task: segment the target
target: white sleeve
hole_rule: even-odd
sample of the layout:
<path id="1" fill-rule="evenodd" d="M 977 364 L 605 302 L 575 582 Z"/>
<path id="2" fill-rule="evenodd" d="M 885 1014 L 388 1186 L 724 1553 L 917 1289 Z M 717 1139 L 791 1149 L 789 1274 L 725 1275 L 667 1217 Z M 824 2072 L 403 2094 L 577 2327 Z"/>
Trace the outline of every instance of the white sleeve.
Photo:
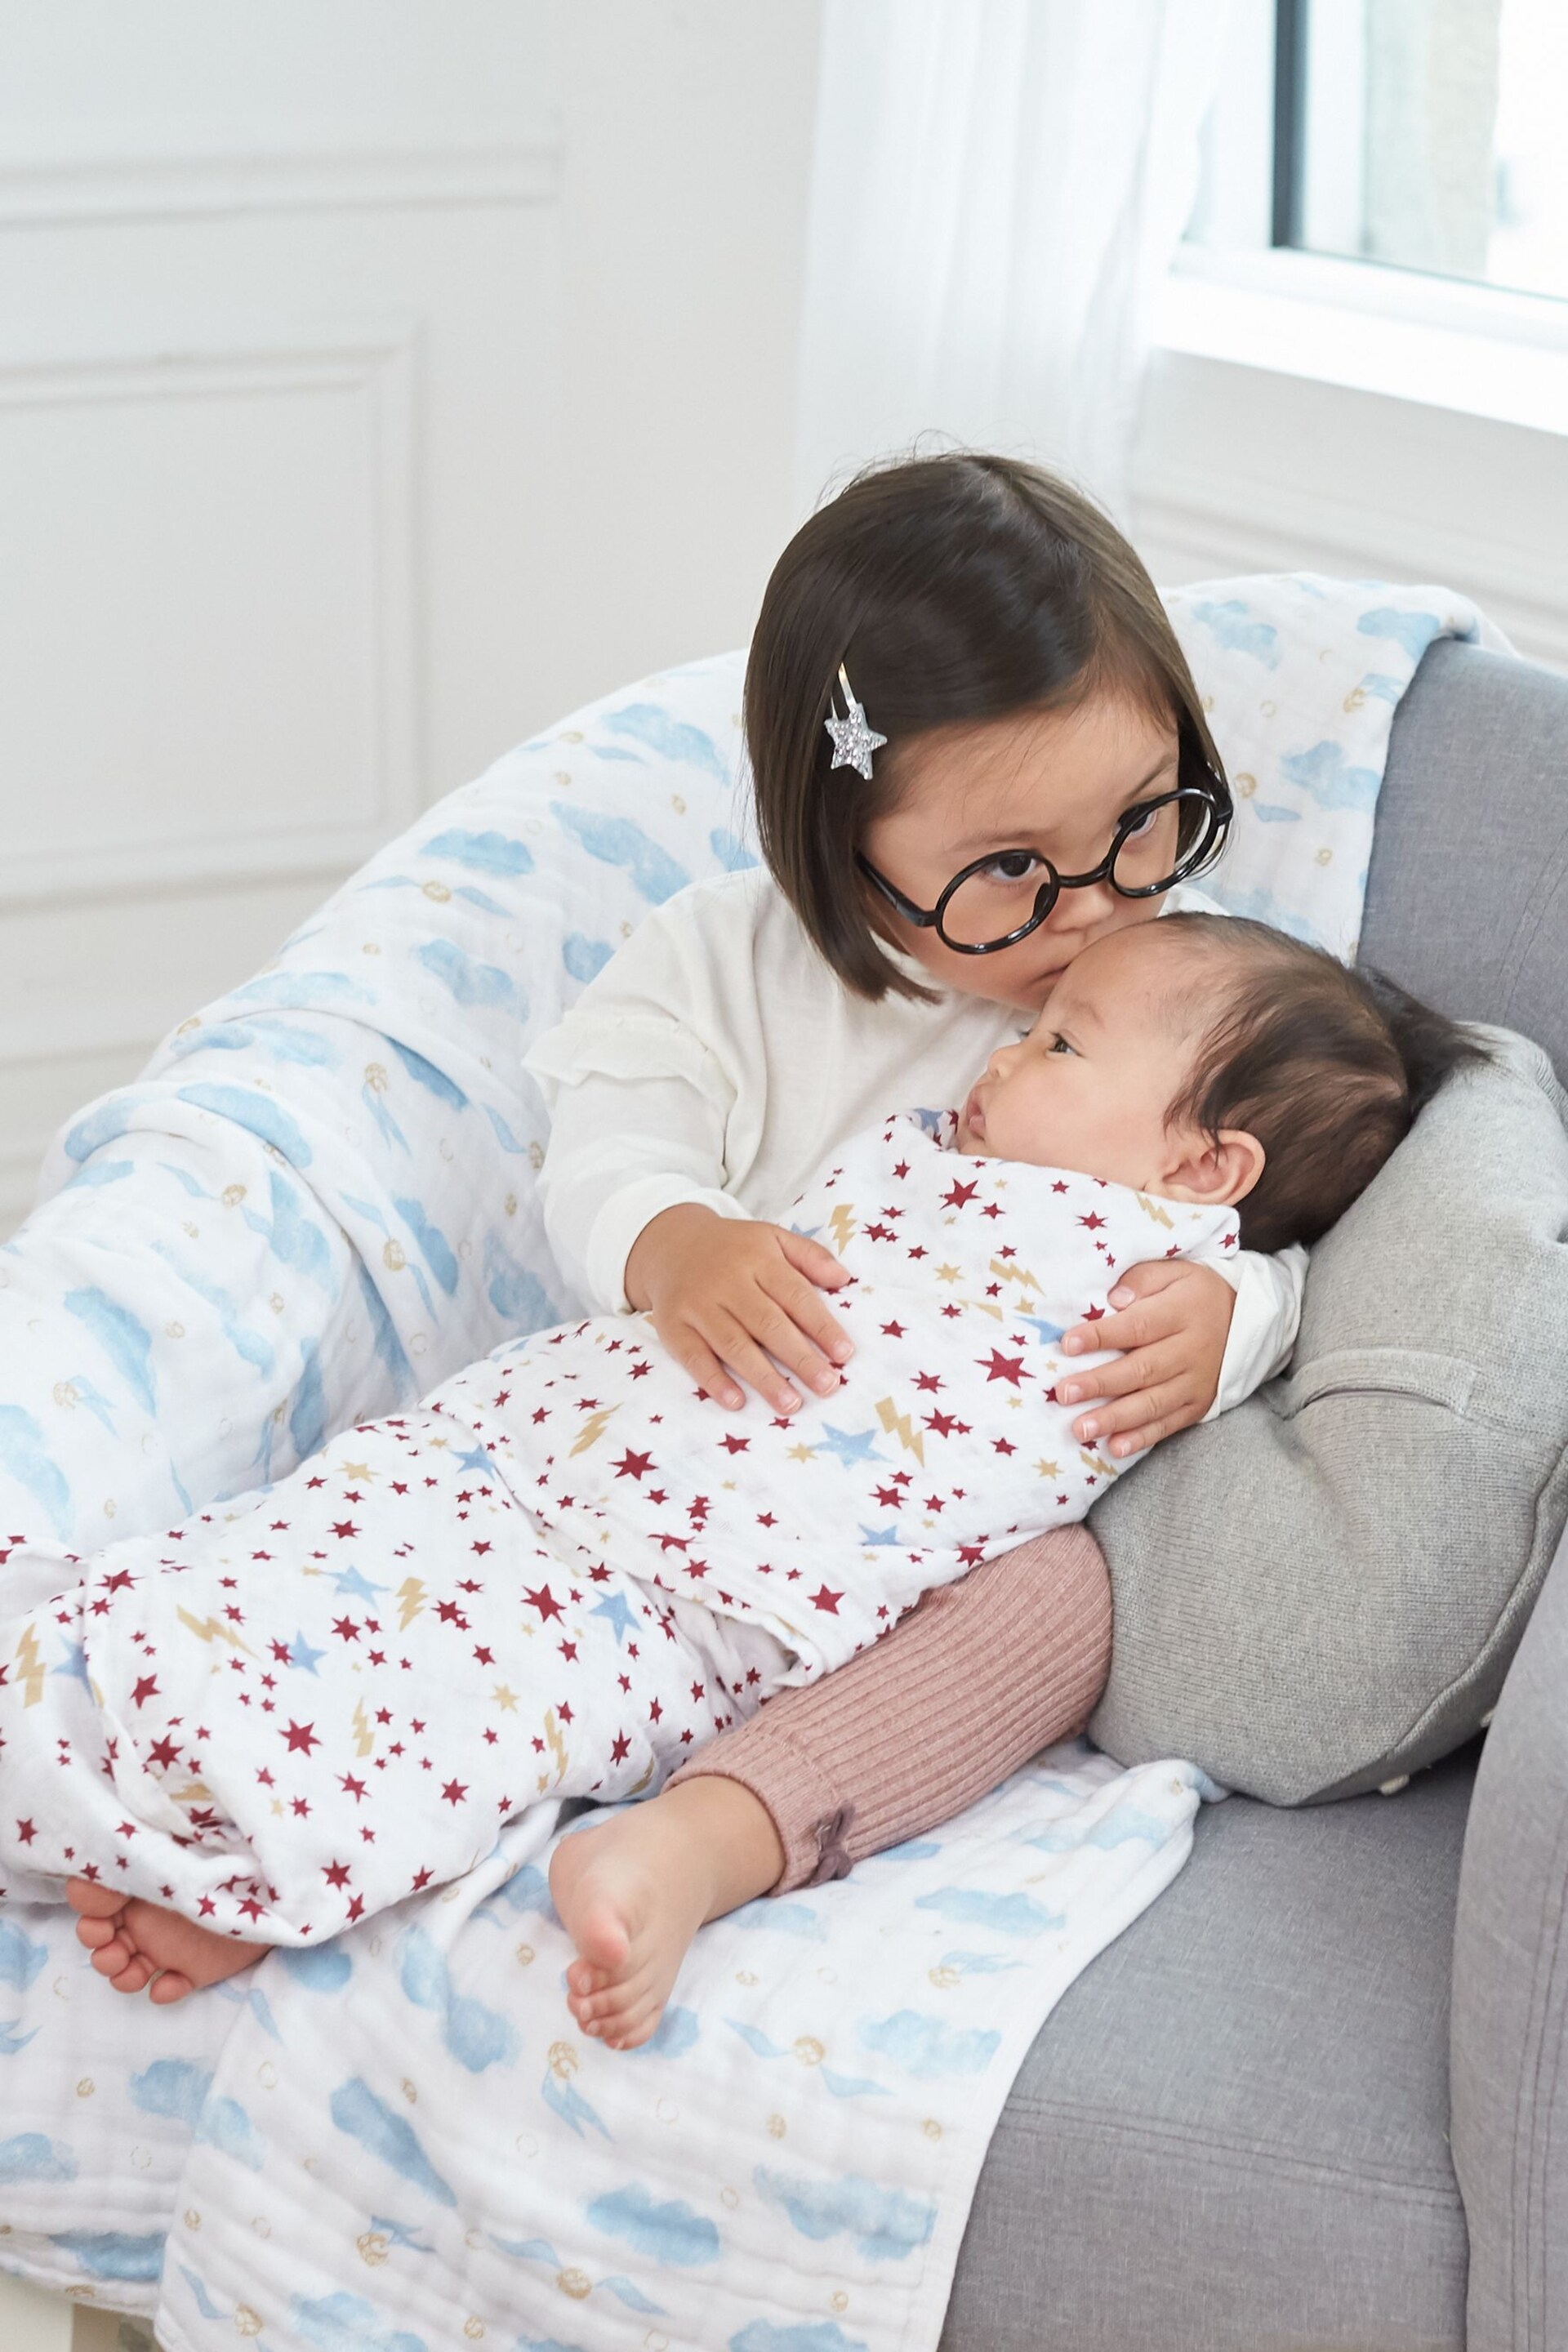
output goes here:
<path id="1" fill-rule="evenodd" d="M 1284 1367 L 1294 1349 L 1309 1255 L 1303 1247 L 1292 1245 L 1272 1255 L 1247 1252 L 1225 1258 L 1204 1256 L 1234 1286 L 1236 1302 L 1215 1402 L 1204 1419 L 1212 1420 L 1252 1393 Z"/>
<path id="2" fill-rule="evenodd" d="M 595 1312 L 626 1311 L 625 1270 L 627 1254 L 647 1222 L 668 1207 L 691 1202 L 737 1219 L 750 1213 L 725 1190 L 725 1129 L 735 1097 L 734 1081 L 702 1034 L 698 985 L 679 938 L 651 919 L 589 987 L 563 1023 L 531 1049 L 524 1063 L 544 1094 L 552 1126 L 538 1185 L 548 1242 L 563 1278 Z"/>

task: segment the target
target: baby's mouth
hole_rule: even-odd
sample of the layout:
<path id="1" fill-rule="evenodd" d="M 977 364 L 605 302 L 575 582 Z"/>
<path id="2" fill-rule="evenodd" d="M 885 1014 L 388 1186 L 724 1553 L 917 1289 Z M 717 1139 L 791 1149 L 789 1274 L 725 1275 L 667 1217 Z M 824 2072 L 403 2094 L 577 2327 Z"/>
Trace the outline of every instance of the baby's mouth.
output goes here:
<path id="1" fill-rule="evenodd" d="M 978 1087 L 973 1090 L 965 1105 L 963 1116 L 963 1126 L 969 1135 L 978 1140 L 984 1140 L 985 1129 L 984 1107 Z"/>

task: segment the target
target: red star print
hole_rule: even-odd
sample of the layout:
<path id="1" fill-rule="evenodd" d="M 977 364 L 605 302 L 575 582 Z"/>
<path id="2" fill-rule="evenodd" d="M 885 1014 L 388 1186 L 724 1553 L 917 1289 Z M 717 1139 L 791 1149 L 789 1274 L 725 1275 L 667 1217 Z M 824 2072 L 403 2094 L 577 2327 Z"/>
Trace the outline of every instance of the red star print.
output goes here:
<path id="1" fill-rule="evenodd" d="M 826 1613 L 837 1614 L 838 1602 L 844 1597 L 842 1591 L 836 1592 L 829 1590 L 824 1582 L 816 1594 L 810 1596 L 813 1606 Z"/>
<path id="2" fill-rule="evenodd" d="M 157 1694 L 157 1685 L 155 1676 L 150 1675 L 139 1679 L 135 1684 L 132 1694 L 133 1702 L 139 1708 L 143 1706 L 148 1698 Z"/>
<path id="3" fill-rule="evenodd" d="M 942 1196 L 942 1204 L 957 1208 L 965 1205 L 975 1197 L 978 1188 L 977 1182 L 965 1183 L 955 1180 L 949 1192 Z"/>
<path id="4" fill-rule="evenodd" d="M 562 1617 L 563 1613 L 562 1607 L 554 1599 L 548 1585 L 536 1591 L 525 1589 L 522 1597 L 526 1604 L 533 1606 L 539 1612 L 542 1622 Z"/>
<path id="5" fill-rule="evenodd" d="M 988 1360 L 974 1360 L 981 1368 L 987 1370 L 988 1383 L 1001 1379 L 1016 1388 L 1022 1380 L 1034 1377 L 1024 1369 L 1022 1357 L 1013 1358 L 1005 1357 L 994 1348 Z"/>
<path id="6" fill-rule="evenodd" d="M 358 1530 L 352 1521 L 332 1522 L 331 1531 L 341 1540 L 357 1536 Z"/>
<path id="7" fill-rule="evenodd" d="M 334 1887 L 341 1887 L 348 1882 L 351 1873 L 349 1866 L 334 1860 L 331 1864 L 323 1866 L 323 1874 L 329 1885 Z"/>
<path id="8" fill-rule="evenodd" d="M 467 1786 L 453 1779 L 443 1786 L 441 1793 L 443 1800 L 455 1807 L 465 1799 L 467 1792 Z"/>
<path id="9" fill-rule="evenodd" d="M 652 1465 L 651 1453 L 639 1454 L 628 1449 L 618 1463 L 612 1465 L 617 1476 L 629 1476 L 639 1482 Z"/>
<path id="10" fill-rule="evenodd" d="M 290 1721 L 283 1734 L 289 1752 L 301 1752 L 309 1756 L 314 1748 L 321 1743 L 314 1732 L 312 1724 L 302 1726 Z"/>

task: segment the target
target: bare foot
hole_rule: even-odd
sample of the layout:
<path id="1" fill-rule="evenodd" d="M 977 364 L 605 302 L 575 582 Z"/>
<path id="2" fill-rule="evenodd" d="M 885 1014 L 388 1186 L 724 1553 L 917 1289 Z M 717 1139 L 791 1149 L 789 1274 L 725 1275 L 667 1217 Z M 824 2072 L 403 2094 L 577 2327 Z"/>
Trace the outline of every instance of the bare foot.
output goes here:
<path id="1" fill-rule="evenodd" d="M 631 1808 L 606 1823 L 573 1833 L 556 1848 L 550 1865 L 551 1897 L 581 1957 L 567 1970 L 568 2005 L 581 2030 L 617 2050 L 635 2050 L 655 2033 L 685 1954 L 700 1925 L 770 1889 L 783 1869 L 783 1851 L 770 1814 L 747 1789 L 720 1776 L 704 1776 Z"/>
<path id="2" fill-rule="evenodd" d="M 193 1990 L 224 1980 L 250 1966 L 270 1948 L 205 1930 L 180 1915 L 139 1899 L 125 1900 L 111 1889 L 81 1878 L 68 1882 L 67 1899 L 79 1915 L 76 1937 L 92 1954 L 92 1967 L 122 1993 L 137 1993 L 149 1988 L 151 2001 L 163 2006 L 188 1996 Z"/>

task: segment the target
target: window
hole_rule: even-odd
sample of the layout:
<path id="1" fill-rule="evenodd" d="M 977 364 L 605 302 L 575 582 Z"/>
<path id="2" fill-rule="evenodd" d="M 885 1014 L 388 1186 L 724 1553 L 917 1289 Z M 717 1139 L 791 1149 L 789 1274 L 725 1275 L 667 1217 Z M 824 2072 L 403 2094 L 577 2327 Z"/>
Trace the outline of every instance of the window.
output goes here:
<path id="1" fill-rule="evenodd" d="M 1155 317 L 1155 340 L 1170 350 L 1465 412 L 1568 436 L 1568 0 L 1236 0 L 1223 73 L 1205 132 L 1197 202 Z"/>
<path id="2" fill-rule="evenodd" d="M 1568 10 L 1563 0 L 1277 0 L 1271 243 L 1568 299 L 1568 147 L 1561 132 L 1568 84 Z"/>

